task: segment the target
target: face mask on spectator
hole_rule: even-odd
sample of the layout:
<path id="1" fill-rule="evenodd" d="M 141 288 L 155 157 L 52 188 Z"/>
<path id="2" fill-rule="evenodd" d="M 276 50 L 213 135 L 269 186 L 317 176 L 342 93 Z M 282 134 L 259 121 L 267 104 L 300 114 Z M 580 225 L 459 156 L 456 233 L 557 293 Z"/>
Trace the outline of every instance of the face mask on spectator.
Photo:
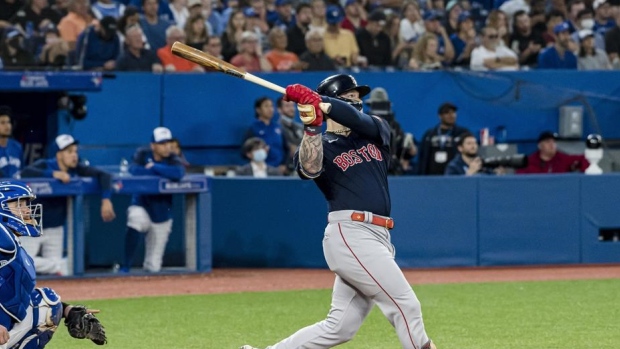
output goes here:
<path id="1" fill-rule="evenodd" d="M 580 26 L 581 24 L 582 29 L 591 29 L 593 28 L 595 23 L 594 24 L 594 19 L 584 19 L 580 21 Z"/>
<path id="2" fill-rule="evenodd" d="M 265 149 L 258 149 L 254 151 L 253 150 L 252 156 L 253 154 L 253 161 L 256 162 L 263 162 L 265 161 L 267 157 L 267 153 Z"/>

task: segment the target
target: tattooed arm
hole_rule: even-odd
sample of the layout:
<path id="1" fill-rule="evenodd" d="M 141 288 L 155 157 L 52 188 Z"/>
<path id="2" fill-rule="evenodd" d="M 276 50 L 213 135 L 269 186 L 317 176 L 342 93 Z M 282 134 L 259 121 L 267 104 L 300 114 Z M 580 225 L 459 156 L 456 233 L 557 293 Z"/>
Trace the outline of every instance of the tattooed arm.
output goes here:
<path id="1" fill-rule="evenodd" d="M 323 169 L 323 152 L 322 135 L 320 134 L 312 135 L 305 133 L 302 139 L 299 149 L 299 169 L 301 174 L 308 178 L 317 178 L 321 173 Z"/>

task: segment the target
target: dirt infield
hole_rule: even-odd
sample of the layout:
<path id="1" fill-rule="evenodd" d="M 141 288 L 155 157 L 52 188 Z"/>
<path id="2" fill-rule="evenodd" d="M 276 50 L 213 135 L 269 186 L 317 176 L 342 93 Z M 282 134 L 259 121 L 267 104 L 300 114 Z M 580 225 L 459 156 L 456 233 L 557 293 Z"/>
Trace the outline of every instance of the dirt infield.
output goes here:
<path id="1" fill-rule="evenodd" d="M 304 269 L 215 269 L 211 274 L 178 275 L 170 276 L 113 277 L 46 280 L 38 282 L 38 287 L 53 287 L 66 301 L 76 301 L 86 299 L 102 299 L 189 294 L 205 294 L 262 291 L 331 288 L 334 280 L 333 274 L 328 270 Z M 510 267 L 442 269 L 413 269 L 405 270 L 406 277 L 413 284 L 484 282 L 556 280 L 620 278 L 620 265 L 597 265 L 592 266 Z"/>

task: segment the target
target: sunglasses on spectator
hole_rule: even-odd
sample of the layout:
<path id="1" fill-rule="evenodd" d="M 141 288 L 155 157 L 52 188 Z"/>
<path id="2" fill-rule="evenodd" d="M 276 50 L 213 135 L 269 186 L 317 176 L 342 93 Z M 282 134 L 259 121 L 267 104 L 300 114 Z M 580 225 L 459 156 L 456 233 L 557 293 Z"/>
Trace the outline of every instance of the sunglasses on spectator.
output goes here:
<path id="1" fill-rule="evenodd" d="M 499 35 L 498 34 L 495 34 L 491 35 L 487 35 L 487 38 L 491 39 L 495 39 L 499 38 Z"/>

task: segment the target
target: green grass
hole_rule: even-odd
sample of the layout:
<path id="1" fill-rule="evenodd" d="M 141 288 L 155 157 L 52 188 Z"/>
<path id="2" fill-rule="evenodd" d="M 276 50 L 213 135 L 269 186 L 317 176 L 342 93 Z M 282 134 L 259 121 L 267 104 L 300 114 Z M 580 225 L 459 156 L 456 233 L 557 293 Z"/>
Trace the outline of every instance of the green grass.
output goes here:
<path id="1" fill-rule="evenodd" d="M 609 280 L 428 285 L 415 286 L 415 290 L 422 303 L 425 322 L 428 332 L 440 349 L 506 349 L 519 348 L 554 349 L 620 349 L 620 300 L 617 295 L 620 288 L 620 279 Z M 243 344 L 265 347 L 291 334 L 300 328 L 323 319 L 327 312 L 330 302 L 331 290 L 310 290 L 312 291 L 253 293 L 126 299 L 85 302 L 88 306 L 103 309 L 99 316 L 106 326 L 109 340 L 107 348 L 146 349 L 234 349 Z M 390 324 L 375 307 L 354 340 L 338 348 L 358 349 L 401 348 Z M 47 349 L 96 348 L 90 341 L 71 339 L 62 325 Z"/>

